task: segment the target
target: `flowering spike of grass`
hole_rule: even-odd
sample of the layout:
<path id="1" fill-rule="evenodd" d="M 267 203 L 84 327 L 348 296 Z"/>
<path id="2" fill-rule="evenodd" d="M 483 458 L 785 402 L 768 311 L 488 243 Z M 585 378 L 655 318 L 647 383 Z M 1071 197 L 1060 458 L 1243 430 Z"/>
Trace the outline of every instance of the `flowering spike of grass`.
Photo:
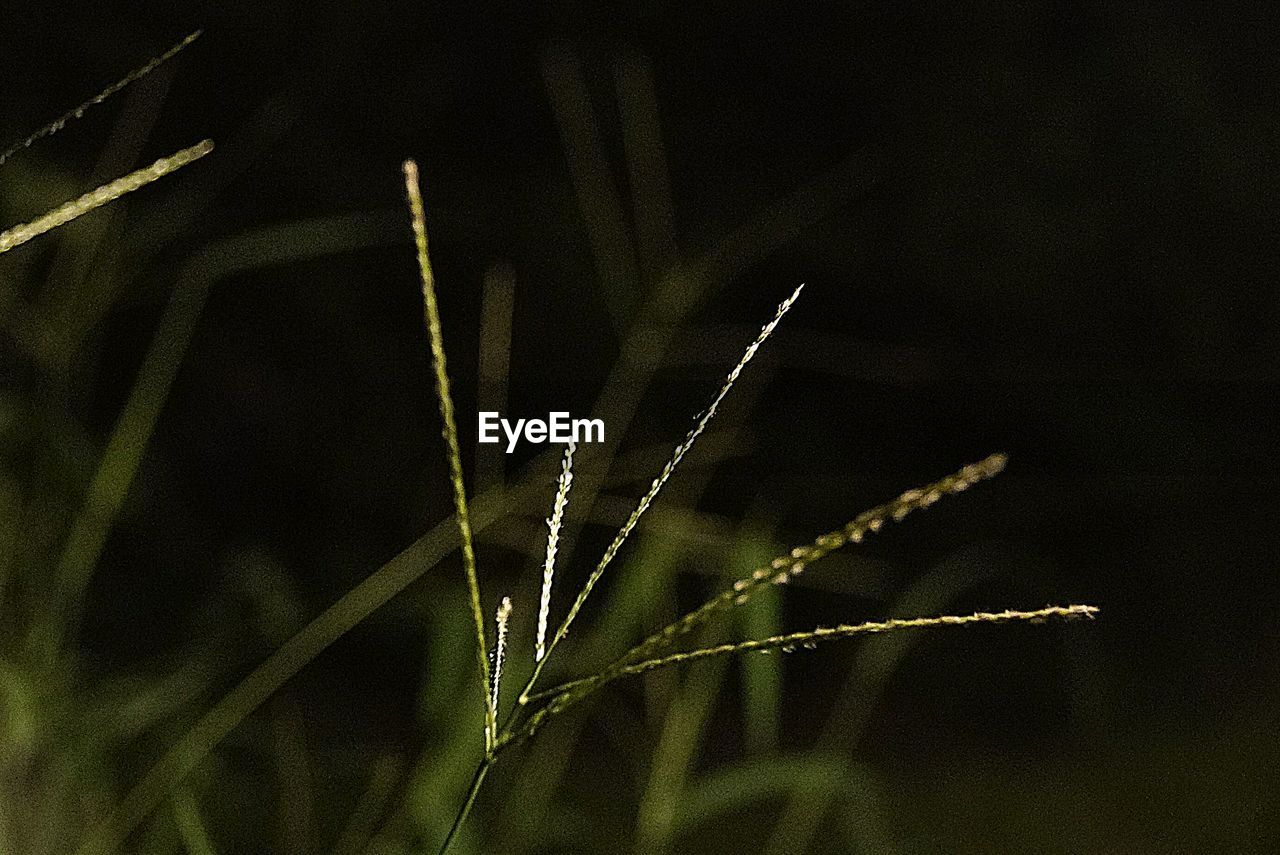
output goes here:
<path id="1" fill-rule="evenodd" d="M 716 396 L 680 444 L 676 446 L 670 458 L 608 547 L 576 598 L 552 639 L 544 656 L 537 662 L 520 701 L 525 702 L 545 663 L 558 644 L 563 639 L 589 595 L 641 517 L 649 507 L 670 476 L 716 413 L 717 409 L 744 369 L 798 298 L 804 286 L 802 282 L 790 296 L 779 305 L 774 318 L 765 325 L 727 377 Z"/>
<path id="2" fill-rule="evenodd" d="M 887 521 L 900 521 L 913 511 L 929 507 L 944 496 L 960 492 L 980 481 L 993 477 L 1003 471 L 1008 459 L 1005 454 L 993 454 L 927 486 L 906 491 L 895 499 L 864 512 L 838 530 L 819 536 L 810 545 L 797 547 L 756 570 L 698 608 L 650 636 L 608 668 L 605 673 L 649 657 L 718 614 L 745 603 L 767 586 L 786 583 L 804 571 L 807 566 L 849 543 L 860 543 L 868 534 L 878 532 Z"/>
<path id="3" fill-rule="evenodd" d="M 15 226 L 0 234 L 0 254 L 7 252 L 107 204 L 127 194 L 135 191 L 209 154 L 213 148 L 213 141 L 205 140 L 195 145 L 158 160 L 150 166 L 103 185 L 76 199 L 60 206 L 29 223 Z"/>
<path id="4" fill-rule="evenodd" d="M 496 634 L 491 696 L 490 703 L 496 710 L 499 700 L 500 685 L 505 654 L 509 618 L 512 608 L 510 597 L 504 597 L 496 612 Z"/>
<path id="5" fill-rule="evenodd" d="M 496 710 L 489 688 L 491 684 L 486 637 L 471 529 L 467 506 L 458 438 L 447 370 L 432 267 L 429 259 L 424 207 L 419 182 L 419 171 L 416 162 L 410 159 L 404 162 L 403 167 L 424 301 L 424 319 L 428 331 L 433 361 L 437 397 L 443 425 L 442 432 L 446 445 L 454 503 L 460 536 L 463 561 L 476 637 L 478 661 L 481 671 L 486 710 L 485 742 L 487 752 L 491 750 L 496 726 Z"/>
<path id="6" fill-rule="evenodd" d="M 549 530 L 546 552 L 538 618 L 535 651 L 535 662 L 541 661 L 545 654 L 545 639 L 550 609 L 551 594 L 558 543 L 564 515 L 573 478 L 572 468 L 575 445 L 571 440 L 566 446 L 551 517 L 547 522 Z"/>
<path id="7" fill-rule="evenodd" d="M 65 113 L 0 153 L 0 166 L 15 154 L 28 148 L 36 142 L 60 131 L 70 122 L 81 117 L 91 108 L 100 104 L 134 82 L 146 76 L 180 52 L 201 36 L 202 31 L 197 30 L 186 37 L 162 54 L 150 60 L 142 66 L 134 70 L 75 108 Z"/>
<path id="8" fill-rule="evenodd" d="M 1085 605 L 1052 606 L 1032 611 L 977 612 L 969 615 L 950 615 L 889 620 L 850 625 L 840 625 L 774 636 L 769 638 L 728 643 L 681 652 L 629 664 L 616 670 L 604 682 L 587 679 L 567 683 L 555 690 L 558 695 L 588 687 L 595 689 L 615 679 L 716 656 L 755 652 L 795 652 L 797 648 L 812 649 L 816 644 L 850 638 L 857 635 L 883 633 L 897 630 L 946 626 L 963 626 L 977 623 L 1042 622 L 1051 618 L 1074 619 L 1084 617 L 1092 619 L 1099 611 L 1098 607 Z"/>
<path id="9" fill-rule="evenodd" d="M 761 639 L 729 643 L 677 653 L 632 663 L 604 674 L 568 682 L 532 696 L 530 700 L 551 699 L 549 703 L 528 719 L 521 731 L 512 735 L 501 747 L 526 739 L 550 716 L 560 712 L 608 683 L 625 676 L 637 675 L 660 668 L 693 662 L 711 657 L 754 652 L 794 652 L 797 648 L 812 649 L 818 644 L 857 636 L 909 629 L 1017 622 L 1041 623 L 1051 619 L 1093 618 L 1099 611 L 1098 607 L 1087 605 L 1050 606 L 1032 611 L 977 612 L 967 615 L 949 615 L 890 620 L 819 628 Z"/>

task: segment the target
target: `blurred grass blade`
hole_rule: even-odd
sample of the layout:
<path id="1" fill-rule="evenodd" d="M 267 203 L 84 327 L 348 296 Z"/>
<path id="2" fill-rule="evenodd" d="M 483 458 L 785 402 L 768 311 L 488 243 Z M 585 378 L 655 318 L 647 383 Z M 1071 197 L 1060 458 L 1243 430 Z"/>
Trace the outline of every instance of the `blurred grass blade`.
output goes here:
<path id="1" fill-rule="evenodd" d="M 629 236 L 620 196 L 606 160 L 580 62 L 575 54 L 561 44 L 548 49 L 542 63 L 542 74 L 559 130 L 585 226 L 588 232 L 608 311 L 618 332 L 626 328 L 639 296 L 639 280 L 634 249 Z"/>
<path id="2" fill-rule="evenodd" d="M 855 652 L 850 671 L 813 748 L 847 758 L 857 750 L 871 716 L 891 678 L 912 650 L 922 643 L 925 633 L 888 633 L 866 639 Z M 947 610 L 961 595 L 998 576 L 993 563 L 988 561 L 947 562 L 913 581 L 895 601 L 890 611 L 890 617 L 908 617 Z M 809 789 L 792 793 L 759 855 L 787 855 L 796 850 L 804 851 L 819 832 L 840 792 Z M 861 784 L 861 800 L 849 814 L 858 813 L 860 823 L 850 816 L 847 826 L 850 834 L 861 833 L 859 851 L 890 851 L 884 842 L 885 833 L 878 821 L 877 802 L 868 801 L 876 796 L 869 770 L 850 761 L 848 772 Z"/>
<path id="3" fill-rule="evenodd" d="M 306 714 L 302 706 L 295 698 L 281 694 L 272 700 L 270 720 L 271 738 L 274 758 L 277 798 L 277 844 L 281 852 L 311 852 L 310 840 L 316 805 L 316 782 L 307 748 L 305 726 Z"/>
<path id="4" fill-rule="evenodd" d="M 208 834 L 196 799 L 188 788 L 182 787 L 175 792 L 171 800 L 174 817 L 182 842 L 189 855 L 217 855 L 217 851 Z"/>
<path id="5" fill-rule="evenodd" d="M 205 287 L 183 288 L 181 281 L 165 310 L 123 410 L 108 441 L 82 503 L 74 517 L 66 541 L 53 574 L 55 595 L 46 605 L 47 620 L 30 628 L 38 636 L 39 657 L 47 662 L 56 657 L 67 636 L 78 628 L 88 584 L 110 531 L 122 507 L 203 308 L 207 291 Z M 212 145 L 201 144 L 205 154 Z"/>
<path id="6" fill-rule="evenodd" d="M 330 855 L 358 855 L 373 839 L 378 821 L 393 794 L 401 772 L 401 762 L 392 754 L 384 754 L 374 762 L 366 785 L 357 800 L 346 823 L 330 851 Z"/>
<path id="7" fill-rule="evenodd" d="M 0 469 L 0 612 L 3 612 L 8 593 L 8 584 L 14 557 L 17 553 L 20 539 L 20 527 L 23 498 L 21 486 L 11 477 L 7 469 Z"/>
<path id="8" fill-rule="evenodd" d="M 666 708 L 661 734 L 650 765 L 649 780 L 642 794 L 637 814 L 634 852 L 638 855 L 655 855 L 672 849 L 679 814 L 686 799 L 688 781 L 692 774 L 697 752 L 730 664 L 722 660 L 702 664 L 684 675 Z M 743 540 L 739 548 L 744 554 L 736 555 L 732 565 L 750 565 L 754 548 L 751 540 Z"/>
<path id="9" fill-rule="evenodd" d="M 705 662 L 687 674 L 680 684 L 680 688 L 668 706 L 661 733 L 651 761 L 649 779 L 641 797 L 637 813 L 634 852 L 638 855 L 657 855 L 667 851 L 671 845 L 677 817 L 684 800 L 686 787 L 706 725 L 722 686 L 728 663 L 724 661 Z"/>
<path id="10" fill-rule="evenodd" d="M 748 751 L 762 755 L 773 750 L 777 747 L 779 705 L 782 692 L 782 663 L 778 657 L 766 656 L 742 657 L 738 665 L 741 673 L 744 736 Z M 782 600 L 779 589 L 771 587 L 761 593 L 737 611 L 740 636 L 748 638 L 761 638 L 782 634 Z M 757 566 L 768 559 L 765 545 L 757 539 L 748 540 L 748 566 Z"/>
<path id="11" fill-rule="evenodd" d="M 634 197 L 633 208 L 637 248 L 647 281 L 655 282 L 667 272 L 677 257 L 674 209 L 665 152 L 663 147 L 653 73 L 648 60 L 640 54 L 627 54 L 615 65 L 615 87 L 621 115 L 624 149 L 627 163 L 629 185 Z"/>
<path id="12" fill-rule="evenodd" d="M 777 802 L 779 798 L 790 793 L 804 782 L 816 781 L 838 781 L 845 775 L 845 757 L 817 752 L 807 752 L 799 755 L 755 757 L 729 768 L 708 774 L 687 788 L 676 818 L 674 834 L 687 834 L 718 820 L 723 821 L 730 813 Z"/>
<path id="13" fill-rule="evenodd" d="M 507 412 L 508 386 L 510 373 L 511 341 L 514 306 L 515 273 L 509 264 L 494 264 L 487 269 L 483 278 L 479 361 L 478 366 L 479 381 L 477 397 L 477 411 Z M 474 489 L 482 491 L 504 484 L 506 456 L 500 444 L 478 443 L 476 447 Z"/>

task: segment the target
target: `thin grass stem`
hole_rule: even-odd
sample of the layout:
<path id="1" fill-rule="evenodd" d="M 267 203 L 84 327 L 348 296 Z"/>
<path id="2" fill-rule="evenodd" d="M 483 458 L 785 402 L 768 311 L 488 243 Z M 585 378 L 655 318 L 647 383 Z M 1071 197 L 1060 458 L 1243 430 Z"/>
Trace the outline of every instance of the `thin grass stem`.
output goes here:
<path id="1" fill-rule="evenodd" d="M 440 848 L 439 855 L 446 855 L 474 805 L 483 782 L 493 762 L 492 758 L 488 757 L 479 764 L 468 788 L 468 792 Z"/>
<path id="2" fill-rule="evenodd" d="M 929 507 L 943 497 L 963 491 L 976 483 L 999 474 L 1008 462 L 1005 454 L 995 454 L 921 488 L 906 491 L 895 499 L 864 512 L 838 530 L 819 536 L 809 545 L 796 547 L 756 570 L 701 606 L 648 637 L 613 664 L 607 671 L 647 658 L 717 615 L 747 602 L 760 591 L 770 586 L 789 582 L 814 562 L 850 543 L 859 543 L 869 534 L 877 532 L 889 521 L 899 522 L 912 512 Z"/>
<path id="3" fill-rule="evenodd" d="M 74 109 L 68 111 L 31 134 L 23 140 L 15 143 L 0 153 L 0 166 L 18 152 L 28 148 L 38 141 L 59 132 L 71 121 L 81 118 L 89 109 L 102 103 L 131 84 L 148 75 L 161 65 L 179 53 L 202 35 L 202 30 L 197 30 L 187 36 L 168 50 L 126 75 Z"/>
<path id="4" fill-rule="evenodd" d="M 436 390 L 443 425 L 442 432 L 445 441 L 464 566 L 476 637 L 478 662 L 480 667 L 486 707 L 485 744 L 487 752 L 491 750 L 496 730 L 496 710 L 488 688 L 491 683 L 486 636 L 471 528 L 468 514 L 458 437 L 447 369 L 433 273 L 429 257 L 424 206 L 420 188 L 418 165 L 410 158 L 403 165 L 424 301 L 424 312 L 433 360 Z"/>
<path id="5" fill-rule="evenodd" d="M 210 153 L 214 147 L 211 140 L 204 141 L 156 161 L 150 166 L 136 171 L 102 186 L 56 208 L 29 223 L 15 226 L 0 234 L 0 254 L 5 253 L 99 208 L 127 194 L 142 188 Z"/>
<path id="6" fill-rule="evenodd" d="M 650 62 L 640 53 L 624 55 L 615 65 L 614 80 L 619 111 L 629 187 L 633 195 L 632 213 L 635 224 L 635 243 L 642 270 L 648 282 L 656 282 L 667 272 L 678 255 L 674 208 L 665 149 L 663 145 L 655 82 Z"/>
<path id="7" fill-rule="evenodd" d="M 617 534 L 588 578 L 556 632 L 545 654 L 536 664 L 521 697 L 521 702 L 525 703 L 545 664 L 558 644 L 562 641 L 588 597 L 640 519 L 652 503 L 673 472 L 716 413 L 719 406 L 743 371 L 798 298 L 804 286 L 800 284 L 789 297 L 780 304 L 773 319 L 765 325 L 729 374 L 715 397 L 680 444 L 676 446 L 670 458 Z"/>

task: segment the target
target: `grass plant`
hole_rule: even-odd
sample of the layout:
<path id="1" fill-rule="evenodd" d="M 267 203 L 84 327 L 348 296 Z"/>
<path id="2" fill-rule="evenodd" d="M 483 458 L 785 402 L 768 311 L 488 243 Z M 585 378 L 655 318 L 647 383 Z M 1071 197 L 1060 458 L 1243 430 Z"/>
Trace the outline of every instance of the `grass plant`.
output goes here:
<path id="1" fill-rule="evenodd" d="M 690 612 L 678 616 L 630 647 L 622 610 L 601 610 L 598 649 L 608 652 L 607 665 L 547 686 L 541 678 L 597 588 L 632 538 L 643 553 L 663 543 L 663 527 L 650 527 L 649 512 L 746 371 L 801 295 L 803 284 L 781 301 L 631 509 L 552 631 L 557 569 L 573 557 L 562 541 L 574 485 L 574 507 L 589 510 L 597 503 L 602 478 L 575 472 L 573 444 L 563 450 L 551 505 L 537 597 L 505 596 L 487 613 L 475 548 L 475 537 L 501 520 L 513 518 L 542 498 L 546 454 L 529 466 L 536 476 L 508 485 L 499 465 L 487 467 L 487 490 L 468 498 L 417 163 L 407 160 L 403 170 L 454 514 L 280 644 L 272 655 L 196 720 L 75 844 L 77 855 L 117 853 L 163 803 L 170 807 L 174 840 L 198 855 L 217 852 L 190 777 L 218 743 L 308 662 L 456 548 L 462 552 L 466 621 L 478 679 L 470 680 L 480 748 L 459 808 L 438 846 L 443 854 L 457 843 L 491 769 L 508 750 L 528 742 L 555 718 L 616 681 L 744 654 L 787 653 L 854 637 L 943 627 L 1092 618 L 1098 609 L 1083 605 L 888 618 L 721 642 L 689 641 L 698 631 L 720 632 L 719 618 L 767 606 L 745 626 L 778 627 L 775 591 L 829 555 L 1004 470 L 1005 456 L 996 454 L 854 517 L 848 524 L 760 565 Z M 650 116 L 625 125 L 629 165 L 639 193 L 653 203 L 635 246 L 628 240 L 617 191 L 610 185 L 585 102 L 580 70 L 570 56 L 552 50 L 543 70 L 562 135 L 582 156 L 572 174 L 586 210 L 598 265 L 614 282 L 608 309 L 624 337 L 625 354 L 601 400 L 613 437 L 624 431 L 664 348 L 708 285 L 726 281 L 752 257 L 793 232 L 830 191 L 818 182 L 693 263 L 679 261 L 671 231 L 671 206 Z M 209 249 L 200 259 L 204 270 L 195 286 L 176 293 L 131 395 L 69 524 L 44 603 L 26 629 L 25 662 L 48 678 L 67 681 L 88 584 L 134 476 L 213 276 L 262 259 L 262 245 L 277 248 L 304 229 L 336 237 L 331 246 L 379 242 L 346 223 L 325 221 L 280 230 L 255 241 Z M 209 155 L 213 144 L 206 140 L 106 184 L 0 235 L 0 255 L 9 252 Z M 682 816 L 665 781 L 681 780 L 698 728 L 673 726 L 658 765 L 642 807 L 644 832 L 655 840 L 667 838 Z M 381 762 L 337 842 L 338 851 L 355 852 L 377 836 L 378 819 L 396 794 L 397 763 Z M 0 154 L 0 165 L 178 54 L 200 35 L 196 33 Z M 39 723 L 22 719 L 30 682 L 26 671 L 6 666 L 3 673 L 11 730 L 35 733 Z M 653 85 L 642 62 L 631 58 L 618 69 L 618 90 L 651 105 Z M 665 597 L 662 574 L 650 580 L 620 577 L 615 588 L 639 599 Z M 514 613 L 537 615 L 532 643 L 526 646 L 515 635 Z M 652 300 L 637 305 L 633 284 L 645 277 L 657 283 Z M 763 699 L 779 691 L 775 672 L 757 681 Z M 714 695 L 709 687 L 691 707 L 704 720 Z M 855 184 L 853 160 L 836 170 L 839 186 Z M 0 554 L 0 609 L 12 566 Z M 822 758 L 786 765 L 787 774 L 807 774 Z M 709 789 L 696 809 L 712 813 L 717 796 Z M 174 686 L 174 697 L 191 697 L 193 684 Z M 500 318 L 492 323 L 510 340 L 510 325 Z M 66 693 L 59 702 L 65 714 L 74 703 Z M 485 614 L 495 614 L 492 645 Z M 769 741 L 768 726 L 758 729 L 760 742 Z M 51 840 L 44 852 L 68 843 Z M 477 753 L 465 740 L 459 751 Z"/>
<path id="2" fill-rule="evenodd" d="M 712 419 L 739 377 L 799 298 L 803 284 L 787 297 L 730 371 L 720 389 L 673 452 L 592 570 L 544 651 L 539 636 L 534 649 L 534 668 L 500 727 L 496 726 L 502 662 L 506 646 L 506 619 L 512 604 L 505 596 L 498 612 L 496 666 L 490 674 L 471 535 L 465 504 L 461 459 L 456 437 L 433 274 L 427 254 L 425 213 L 416 162 L 408 159 L 403 168 L 427 314 L 427 331 L 437 379 L 436 385 L 464 555 L 464 566 L 477 634 L 481 682 L 487 693 L 484 751 L 460 809 L 439 850 L 445 855 L 468 816 L 490 769 L 502 751 L 533 737 L 549 719 L 616 679 L 709 658 L 744 653 L 811 649 L 821 643 L 881 632 L 987 623 L 1034 622 L 1095 616 L 1097 607 L 1081 605 L 911 618 L 835 626 L 667 653 L 659 653 L 719 613 L 745 604 L 767 585 L 785 584 L 816 561 L 847 544 L 859 542 L 890 520 L 897 521 L 1004 469 L 1006 457 L 997 453 L 933 484 L 904 493 L 894 501 L 865 512 L 842 529 L 820 537 L 811 545 L 795 548 L 629 650 L 621 659 L 599 672 L 537 691 L 538 678 L 605 572 L 666 483 Z M 547 612 L 554 550 L 550 543 L 539 616 Z M 567 493 L 571 458 L 568 453 L 553 511 L 554 520 Z"/>

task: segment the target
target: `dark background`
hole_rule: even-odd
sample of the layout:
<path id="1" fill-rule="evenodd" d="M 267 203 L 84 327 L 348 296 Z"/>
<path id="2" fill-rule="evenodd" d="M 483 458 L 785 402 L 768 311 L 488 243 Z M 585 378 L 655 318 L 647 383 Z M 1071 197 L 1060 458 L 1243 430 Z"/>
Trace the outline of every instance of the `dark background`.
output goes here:
<path id="1" fill-rule="evenodd" d="M 670 508 L 693 508 L 731 534 L 747 519 L 775 546 L 804 542 L 872 505 L 999 450 L 1012 459 L 1005 475 L 910 520 L 787 592 L 783 628 L 883 617 L 918 578 L 974 577 L 934 612 L 1089 602 L 1103 611 L 1091 624 L 932 633 L 895 669 L 857 744 L 838 747 L 880 776 L 887 838 L 897 851 L 1271 852 L 1280 840 L 1265 794 L 1276 785 L 1278 579 L 1273 506 L 1280 466 L 1270 408 L 1280 379 L 1280 301 L 1277 292 L 1277 55 L 1266 4 L 1175 10 L 1159 3 L 551 4 L 267 4 L 250 8 L 6 4 L 0 37 L 1 138 L 19 138 L 199 26 L 206 34 L 164 69 L 0 170 L 3 222 L 20 222 L 114 174 L 209 136 L 219 144 L 213 156 L 128 202 L 110 299 L 54 391 L 11 335 L 3 352 L 6 396 L 55 399 L 98 444 L 111 429 L 179 269 L 200 247 L 287 221 L 367 213 L 362 248 L 314 251 L 315 258 L 263 263 L 217 281 L 96 578 L 82 644 L 90 674 L 138 667 L 152 656 L 218 649 L 212 701 L 279 641 L 451 512 L 398 167 L 407 155 L 420 160 L 468 474 L 473 471 L 482 281 L 497 268 L 514 275 L 509 413 L 589 412 L 619 355 L 619 343 L 672 257 L 598 261 L 587 222 L 600 212 L 575 184 L 575 168 L 601 154 L 629 235 L 654 214 L 627 163 L 626 131 L 645 106 L 617 93 L 617 69 L 649 69 L 669 176 L 679 259 L 720 263 L 724 280 L 700 288 L 620 444 L 622 452 L 673 445 L 772 308 L 801 281 L 808 284 L 739 402 L 720 415 L 718 444 L 673 481 Z M 455 554 L 290 682 L 324 784 L 317 804 L 348 805 L 360 790 L 324 765 L 429 750 L 444 738 L 420 712 L 433 609 L 465 606 Z M 610 830 L 594 841 L 530 843 L 529 851 L 622 851 L 631 845 L 638 794 L 621 770 L 607 717 L 580 730 L 577 771 L 556 795 Z M 813 748 L 853 661 L 853 643 L 786 659 L 778 753 Z M 511 541 L 534 540 L 553 489 L 548 487 L 526 518 L 481 545 L 487 611 L 507 589 L 531 609 L 537 585 Z M 604 517 L 586 521 L 559 591 L 569 591 L 662 458 L 607 483 Z M 728 680 L 690 767 L 707 775 L 744 758 L 738 683 Z M 687 608 L 709 591 L 732 546 L 687 544 L 672 589 Z M 577 74 L 585 84 L 599 151 L 564 141 L 552 95 Z M 232 581 L 248 573 L 290 592 L 278 636 L 255 629 Z M 5 256 L 0 273 L 38 283 L 54 267 L 52 241 Z M 673 851 L 754 851 L 757 838 L 704 830 L 673 842 Z M 488 834 L 508 778 L 481 797 L 476 834 L 486 852 L 520 848 Z M 233 774 L 255 781 L 253 729 L 224 748 Z M 122 170 L 99 160 L 115 133 L 139 146 Z M 767 837 L 770 811 L 740 809 L 731 827 Z M 641 728 L 631 749 L 643 765 L 659 737 Z M 822 829 L 860 808 L 855 798 L 819 818 Z M 513 480 L 535 450 L 525 445 L 505 463 Z M 616 687 L 612 704 L 637 709 L 636 688 Z M 610 465 L 585 448 L 580 465 L 601 475 Z M 224 840 L 255 839 L 224 817 Z M 811 851 L 845 848 L 825 831 Z"/>

